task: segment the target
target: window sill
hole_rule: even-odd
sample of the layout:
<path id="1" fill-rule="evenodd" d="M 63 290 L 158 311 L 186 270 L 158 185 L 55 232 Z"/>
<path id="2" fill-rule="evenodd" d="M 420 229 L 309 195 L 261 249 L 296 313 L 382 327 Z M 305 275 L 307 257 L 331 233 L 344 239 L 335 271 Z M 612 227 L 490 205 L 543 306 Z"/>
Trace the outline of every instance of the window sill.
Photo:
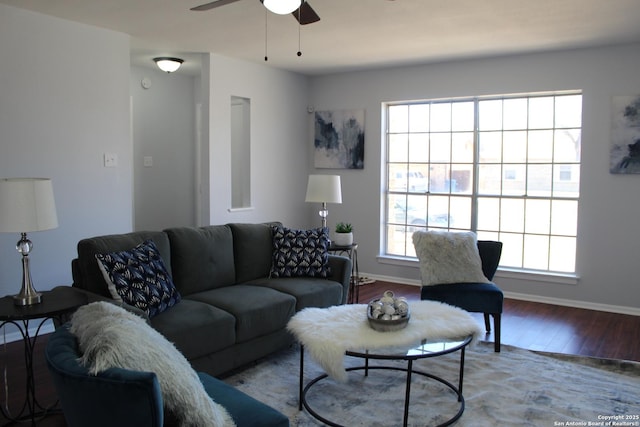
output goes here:
<path id="1" fill-rule="evenodd" d="M 499 268 L 495 275 L 496 278 L 512 279 L 519 280 L 525 280 L 529 282 L 538 282 L 559 284 L 568 285 L 577 285 L 579 280 L 579 276 L 572 274 L 566 274 L 549 272 L 531 271 L 520 270 L 505 268 Z M 379 255 L 377 259 L 379 263 L 419 269 L 419 264 L 417 258 L 411 258 L 387 255 Z"/>
<path id="2" fill-rule="evenodd" d="M 239 212 L 250 211 L 254 210 L 254 207 L 248 206 L 250 207 L 232 208 L 227 209 L 229 213 Z"/>

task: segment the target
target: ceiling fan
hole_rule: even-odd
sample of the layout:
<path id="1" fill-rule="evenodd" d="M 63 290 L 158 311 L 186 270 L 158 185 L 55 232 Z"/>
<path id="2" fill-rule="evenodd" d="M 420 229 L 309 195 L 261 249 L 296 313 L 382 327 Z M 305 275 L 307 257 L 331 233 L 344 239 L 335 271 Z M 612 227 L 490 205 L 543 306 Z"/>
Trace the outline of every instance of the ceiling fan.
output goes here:
<path id="1" fill-rule="evenodd" d="M 320 18 L 306 0 L 302 0 L 301 5 L 291 13 L 301 25 L 311 24 L 320 20 Z M 193 11 L 205 11 L 236 2 L 241 0 L 217 0 L 189 9 Z M 261 3 L 264 3 L 264 0 L 260 0 Z"/>

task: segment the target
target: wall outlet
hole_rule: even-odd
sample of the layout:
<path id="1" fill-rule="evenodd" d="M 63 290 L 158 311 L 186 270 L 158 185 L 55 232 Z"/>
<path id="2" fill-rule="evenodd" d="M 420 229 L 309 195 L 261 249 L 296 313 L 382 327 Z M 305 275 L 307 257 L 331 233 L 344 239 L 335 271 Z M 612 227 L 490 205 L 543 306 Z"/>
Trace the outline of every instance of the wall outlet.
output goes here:
<path id="1" fill-rule="evenodd" d="M 117 154 L 113 153 L 104 153 L 104 167 L 108 167 L 113 168 L 117 167 L 118 163 L 118 159 Z"/>
<path id="2" fill-rule="evenodd" d="M 144 156 L 143 159 L 143 166 L 146 167 L 152 167 L 153 165 L 153 160 L 152 156 Z"/>

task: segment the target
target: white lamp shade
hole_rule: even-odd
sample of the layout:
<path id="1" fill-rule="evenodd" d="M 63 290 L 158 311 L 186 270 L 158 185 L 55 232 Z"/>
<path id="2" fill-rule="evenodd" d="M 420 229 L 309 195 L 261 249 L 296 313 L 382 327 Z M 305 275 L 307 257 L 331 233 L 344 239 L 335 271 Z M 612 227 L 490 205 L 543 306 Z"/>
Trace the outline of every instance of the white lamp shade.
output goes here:
<path id="1" fill-rule="evenodd" d="M 305 202 L 335 203 L 342 203 L 341 186 L 340 175 L 309 175 Z"/>
<path id="2" fill-rule="evenodd" d="M 264 0 L 263 3 L 266 8 L 270 11 L 277 14 L 285 15 L 293 12 L 301 6 L 302 2 L 301 0 Z"/>
<path id="3" fill-rule="evenodd" d="M 153 58 L 159 68 L 163 71 L 169 73 L 177 71 L 178 69 L 184 61 L 182 59 L 169 57 L 161 57 L 157 58 Z"/>
<path id="4" fill-rule="evenodd" d="M 0 232 L 18 232 L 22 233 L 52 229 L 58 226 L 56 210 L 52 185 L 52 181 L 47 178 L 10 178 L 8 179 L 0 179 Z"/>

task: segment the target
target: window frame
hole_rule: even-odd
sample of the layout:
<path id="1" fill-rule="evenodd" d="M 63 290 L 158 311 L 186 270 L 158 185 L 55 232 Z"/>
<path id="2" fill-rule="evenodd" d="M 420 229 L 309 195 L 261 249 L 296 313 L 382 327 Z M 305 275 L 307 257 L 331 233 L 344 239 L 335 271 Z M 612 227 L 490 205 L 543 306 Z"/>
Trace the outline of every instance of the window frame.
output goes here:
<path id="1" fill-rule="evenodd" d="M 532 268 L 525 265 L 525 237 L 537 235 L 524 229 L 516 234 L 522 237 L 521 254 L 523 261 L 521 265 L 501 265 L 501 270 L 554 276 L 577 277 L 577 218 L 580 199 L 579 187 L 580 183 L 583 94 L 581 90 L 526 93 L 440 99 L 432 99 L 404 102 L 383 102 L 384 127 L 383 132 L 382 180 L 384 201 L 381 205 L 381 242 L 380 259 L 415 262 L 416 258 L 407 248 L 411 243 L 407 212 L 410 208 L 408 199 L 412 192 L 409 188 L 409 178 L 405 190 L 391 189 L 391 164 L 406 164 L 408 177 L 413 164 L 408 151 L 404 162 L 391 162 L 390 147 L 392 134 L 407 135 L 407 147 L 410 135 L 420 133 L 411 131 L 409 107 L 424 104 L 433 105 L 471 102 L 473 106 L 473 160 L 471 165 L 473 180 L 471 192 L 461 196 L 471 198 L 471 221 L 468 228 L 451 226 L 451 209 L 448 215 L 449 221 L 445 227 L 434 227 L 446 230 L 469 230 L 478 233 L 479 239 L 491 234 L 478 229 L 478 200 L 484 197 L 495 198 L 500 201 L 510 199 L 520 200 L 525 203 L 539 199 L 534 195 L 525 193 L 518 195 L 507 194 L 489 195 L 483 194 L 479 191 L 480 145 L 479 140 L 482 133 L 489 131 L 480 129 L 479 118 L 480 103 L 484 101 L 502 101 L 501 109 L 505 100 L 527 100 L 527 114 L 530 114 L 530 100 L 552 96 L 554 109 L 552 127 L 532 127 L 528 118 L 526 127 L 517 130 L 527 132 L 527 139 L 532 131 L 541 130 L 551 131 L 553 135 L 552 139 L 554 144 L 557 131 L 575 132 L 576 159 L 570 162 L 556 160 L 554 152 L 549 162 L 533 162 L 528 153 L 523 164 L 525 172 L 533 165 L 542 164 L 550 166 L 552 189 L 556 182 L 574 182 L 575 196 L 561 196 L 550 189 L 550 194 L 538 198 L 550 202 L 566 200 L 575 202 L 575 232 L 564 235 L 573 241 L 573 264 L 570 270 L 552 268 L 553 237 L 558 236 L 552 232 L 553 227 L 549 225 L 549 232 L 541 234 L 547 238 L 547 253 L 546 268 Z M 569 126 L 560 126 L 556 121 L 556 112 L 558 97 L 578 95 L 580 108 L 577 125 Z M 390 107 L 407 105 L 407 128 L 405 132 L 390 132 Z M 389 250 L 390 227 L 395 225 L 405 227 L 404 254 Z M 390 205 L 394 194 L 405 197 L 404 222 L 400 223 L 392 217 Z M 501 172 L 501 183 L 506 180 L 505 175 L 511 173 L 514 180 L 517 174 L 514 168 L 508 168 L 512 163 L 501 157 L 499 164 Z M 441 193 L 450 200 L 458 196 L 452 189 L 450 181 L 448 192 Z M 505 132 L 514 129 L 505 128 L 503 123 L 496 130 L 503 137 Z M 500 236 L 509 234 L 500 228 L 494 234 L 496 240 L 500 240 Z M 429 138 L 436 133 L 429 124 L 426 134 Z M 430 197 L 437 193 L 430 192 L 431 180 L 427 185 L 426 196 Z M 451 159 L 443 164 L 449 165 L 449 178 L 454 163 Z M 430 167 L 437 163 L 430 158 L 426 163 Z M 445 133 L 450 136 L 455 133 L 450 127 Z M 504 150 L 502 138 L 499 150 Z M 427 229 L 430 224 L 417 227 Z M 506 117 L 505 112 L 501 110 L 502 118 Z M 530 184 L 525 179 L 525 187 Z M 428 211 L 426 221 L 430 219 Z"/>

